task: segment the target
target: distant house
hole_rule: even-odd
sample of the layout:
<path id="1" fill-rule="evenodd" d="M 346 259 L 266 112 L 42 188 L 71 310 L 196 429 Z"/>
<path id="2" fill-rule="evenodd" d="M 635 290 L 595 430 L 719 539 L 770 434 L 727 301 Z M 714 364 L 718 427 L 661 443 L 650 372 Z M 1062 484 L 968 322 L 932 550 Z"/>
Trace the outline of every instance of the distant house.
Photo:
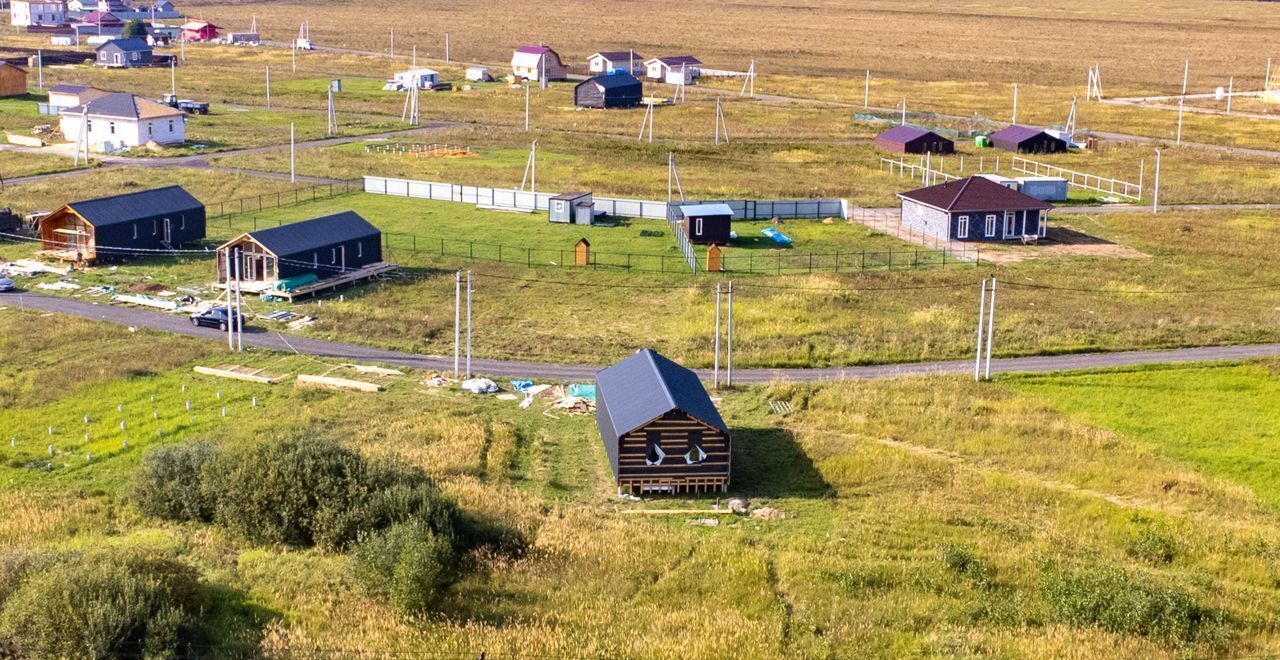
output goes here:
<path id="1" fill-rule="evenodd" d="M 19 96 L 27 94 L 27 71 L 24 69 L 15 65 L 0 61 L 0 97 Z"/>
<path id="2" fill-rule="evenodd" d="M 57 114 L 64 109 L 79 106 L 91 100 L 107 94 L 107 92 L 83 85 L 63 83 L 48 89 L 48 114 Z"/>
<path id="3" fill-rule="evenodd" d="M 549 200 L 548 211 L 549 222 L 588 225 L 594 224 L 594 206 L 592 192 L 569 192 L 554 196 Z"/>
<path id="4" fill-rule="evenodd" d="M 954 152 L 954 142 L 931 131 L 904 125 L 897 125 L 879 134 L 875 139 L 876 147 L 886 151 L 905 154 L 921 154 L 928 153 L 949 154 Z"/>
<path id="5" fill-rule="evenodd" d="M 611 74 L 621 72 L 636 76 L 643 76 L 645 71 L 644 57 L 632 50 L 626 51 L 604 51 L 593 54 L 587 58 L 589 72 L 600 74 Z"/>
<path id="6" fill-rule="evenodd" d="M 1069 148 L 1065 141 L 1048 133 L 1041 129 L 1018 125 L 1012 125 L 990 134 L 989 138 L 993 146 L 1007 151 L 1025 153 L 1065 153 Z"/>
<path id="7" fill-rule="evenodd" d="M 220 27 L 208 22 L 196 20 L 197 21 L 190 21 L 182 25 L 182 38 L 190 42 L 214 41 L 218 39 L 219 31 Z"/>
<path id="8" fill-rule="evenodd" d="M 680 56 L 653 58 L 645 62 L 646 75 L 649 79 L 674 84 L 690 84 L 700 77 L 702 62 L 693 56 L 684 55 Z"/>
<path id="9" fill-rule="evenodd" d="M 82 17 L 79 21 L 81 25 L 98 27 L 103 28 L 123 28 L 125 21 L 110 12 L 95 10 Z"/>
<path id="10" fill-rule="evenodd" d="M 550 81 L 565 80 L 567 75 L 567 68 L 558 53 L 551 48 L 541 45 L 522 45 L 514 51 L 511 62 L 512 71 L 515 78 L 538 82 L 542 80 L 545 73 L 545 80 Z"/>
<path id="11" fill-rule="evenodd" d="M 95 64 L 100 67 L 111 68 L 129 68 L 148 67 L 153 64 L 153 49 L 144 39 L 136 38 L 114 39 L 103 44 L 96 49 L 96 55 Z"/>
<path id="12" fill-rule="evenodd" d="M 92 11 L 96 8 L 97 4 L 96 0 L 70 0 L 65 4 L 69 12 L 87 12 Z"/>
<path id="13" fill-rule="evenodd" d="M 382 262 L 382 238 L 379 230 L 352 210 L 339 213 L 242 234 L 217 248 L 217 282 L 226 283 L 225 263 L 228 252 L 241 263 L 241 277 L 244 282 L 271 283 L 290 278 L 311 274 L 323 279 Z"/>
<path id="14" fill-rule="evenodd" d="M 649 349 L 643 350 L 599 372 L 596 377 L 597 425 L 618 489 L 633 492 L 703 492 L 726 491 L 730 483 L 731 465 L 731 439 L 729 430 L 696 373 Z"/>
<path id="15" fill-rule="evenodd" d="M 68 142 L 78 144 L 83 134 L 91 151 L 111 152 L 143 146 L 151 142 L 159 144 L 179 144 L 185 141 L 185 112 L 147 99 L 124 93 L 105 93 L 78 106 L 63 109 L 60 114 L 61 131 Z"/>
<path id="16" fill-rule="evenodd" d="M 439 81 L 439 73 L 433 69 L 425 68 L 420 68 L 395 73 L 384 86 L 384 90 L 393 91 L 402 91 L 416 87 L 423 90 L 430 89 L 438 85 Z"/>
<path id="17" fill-rule="evenodd" d="M 728 244 L 731 238 L 731 224 L 733 217 L 733 212 L 731 207 L 723 203 L 712 203 L 710 204 L 684 205 L 680 208 L 687 236 L 690 242 L 696 244 L 713 244 L 724 245 Z"/>
<path id="18" fill-rule="evenodd" d="M 579 83 L 575 86 L 574 97 L 575 105 L 579 107 L 602 108 L 620 108 L 638 106 L 643 100 L 643 86 L 640 80 L 629 74 L 623 73 L 597 76 Z"/>
<path id="19" fill-rule="evenodd" d="M 1004 186 L 978 175 L 898 194 L 901 205 L 901 222 L 904 228 L 942 240 L 975 241 L 1021 240 L 1027 237 L 1042 237 L 1046 235 L 1048 214 L 1053 205 Z"/>
<path id="20" fill-rule="evenodd" d="M 205 207 L 179 185 L 130 193 L 67 204 L 40 220 L 39 229 L 42 248 L 52 256 L 69 261 L 93 261 L 146 256 L 148 250 L 172 249 L 205 238 Z"/>
<path id="21" fill-rule="evenodd" d="M 67 7 L 65 0 L 12 0 L 10 7 L 12 25 L 25 28 L 45 28 L 66 25 L 69 21 Z"/>

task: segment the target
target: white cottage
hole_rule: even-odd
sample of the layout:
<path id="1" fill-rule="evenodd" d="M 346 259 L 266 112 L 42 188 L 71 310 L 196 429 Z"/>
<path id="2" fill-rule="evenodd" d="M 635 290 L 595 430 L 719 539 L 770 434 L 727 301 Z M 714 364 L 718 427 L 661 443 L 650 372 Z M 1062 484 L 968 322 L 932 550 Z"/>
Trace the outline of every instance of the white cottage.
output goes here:
<path id="1" fill-rule="evenodd" d="M 644 58 L 638 53 L 633 50 L 625 51 L 604 51 L 595 53 L 588 57 L 587 61 L 589 70 L 593 73 L 600 74 L 611 74 L 623 72 L 639 77 L 645 74 Z"/>
<path id="2" fill-rule="evenodd" d="M 60 120 L 61 130 L 67 141 L 77 144 L 85 134 L 90 150 L 102 152 L 110 152 L 139 147 L 153 141 L 159 144 L 179 144 L 185 141 L 185 112 L 152 101 L 126 93 L 108 93 L 88 101 L 81 105 L 62 110 Z"/>
<path id="3" fill-rule="evenodd" d="M 690 84 L 700 76 L 702 62 L 693 56 L 683 55 L 679 56 L 654 58 L 645 62 L 646 76 L 650 79 L 678 85 L 683 84 Z"/>

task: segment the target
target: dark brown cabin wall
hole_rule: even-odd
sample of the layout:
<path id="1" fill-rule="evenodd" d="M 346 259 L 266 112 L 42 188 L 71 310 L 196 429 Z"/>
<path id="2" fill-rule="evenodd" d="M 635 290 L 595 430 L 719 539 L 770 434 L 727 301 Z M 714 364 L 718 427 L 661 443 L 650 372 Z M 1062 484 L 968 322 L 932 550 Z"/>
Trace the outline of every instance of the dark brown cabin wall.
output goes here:
<path id="1" fill-rule="evenodd" d="M 619 443 L 619 456 L 618 479 L 619 483 L 642 480 L 667 479 L 677 482 L 687 478 L 710 479 L 728 479 L 730 468 L 730 457 L 731 449 L 728 437 L 719 431 L 682 415 L 669 415 L 623 436 Z M 703 433 L 702 446 L 709 458 L 701 463 L 691 465 L 684 462 L 682 456 L 687 451 L 688 433 L 695 430 Z M 649 466 L 645 460 L 649 431 L 659 431 L 660 437 L 659 444 L 667 454 L 668 460 L 661 465 Z"/>

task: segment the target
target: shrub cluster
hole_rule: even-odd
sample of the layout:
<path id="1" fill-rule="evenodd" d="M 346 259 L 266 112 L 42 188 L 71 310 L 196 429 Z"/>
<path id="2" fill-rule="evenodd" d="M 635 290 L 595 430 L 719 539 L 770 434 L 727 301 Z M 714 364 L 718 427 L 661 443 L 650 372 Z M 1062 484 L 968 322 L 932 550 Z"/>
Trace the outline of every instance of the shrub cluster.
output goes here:
<path id="1" fill-rule="evenodd" d="M 0 637 L 9 647 L 0 646 L 0 657 L 7 653 L 17 657 L 103 657 L 116 656 L 158 658 L 177 656 L 191 633 L 203 597 L 196 570 L 179 562 L 138 554 L 23 551 L 0 555 Z"/>
<path id="2" fill-rule="evenodd" d="M 1224 616 L 1221 611 L 1201 605 L 1191 593 L 1179 587 L 1157 584 L 1144 575 L 1132 575 L 1117 567 L 1100 564 L 1058 565 L 1050 564 L 1043 567 L 1041 573 L 1041 595 L 1056 620 L 1077 625 L 1095 626 L 1114 633 L 1146 636 L 1173 643 L 1203 643 L 1213 645 L 1221 642 L 1226 631 Z"/>
<path id="3" fill-rule="evenodd" d="M 523 540 L 508 530 L 461 514 L 424 472 L 383 461 L 371 461 L 333 441 L 306 437 L 283 437 L 219 451 L 204 443 L 190 443 L 153 450 L 146 455 L 133 487 L 134 498 L 142 512 L 171 520 L 213 522 L 251 541 L 352 551 L 354 573 L 367 590 L 408 612 L 420 612 L 435 601 L 456 574 L 456 557 L 466 549 L 488 544 L 509 552 L 523 548 Z"/>

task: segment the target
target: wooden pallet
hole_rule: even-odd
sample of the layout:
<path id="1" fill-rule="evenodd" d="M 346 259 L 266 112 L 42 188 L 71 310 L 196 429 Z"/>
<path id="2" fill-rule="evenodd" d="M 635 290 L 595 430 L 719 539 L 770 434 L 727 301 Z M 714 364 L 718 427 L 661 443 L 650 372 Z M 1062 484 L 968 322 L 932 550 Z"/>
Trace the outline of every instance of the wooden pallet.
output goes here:
<path id="1" fill-rule="evenodd" d="M 210 367 L 198 366 L 194 367 L 194 371 L 201 374 L 259 383 L 270 384 L 278 382 L 284 379 L 285 375 L 270 373 L 262 369 L 257 369 L 247 366 L 224 364 L 217 367 Z"/>

